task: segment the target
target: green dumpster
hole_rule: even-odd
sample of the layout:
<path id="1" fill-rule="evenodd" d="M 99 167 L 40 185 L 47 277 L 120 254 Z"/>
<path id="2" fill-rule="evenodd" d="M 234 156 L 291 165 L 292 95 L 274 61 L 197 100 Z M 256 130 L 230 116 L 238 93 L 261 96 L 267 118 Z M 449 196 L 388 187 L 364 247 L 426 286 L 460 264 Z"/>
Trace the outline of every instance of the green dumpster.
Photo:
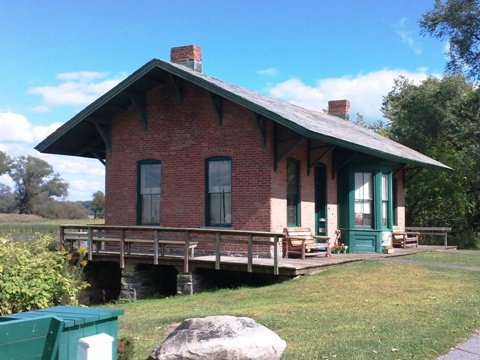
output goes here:
<path id="1" fill-rule="evenodd" d="M 112 360 L 116 359 L 117 355 L 117 350 L 118 316 L 123 315 L 125 311 L 121 310 L 92 308 L 62 306 L 58 306 L 50 308 L 15 314 L 0 317 L 0 328 L 3 326 L 7 328 L 12 320 L 36 321 L 34 319 L 49 317 L 57 319 L 64 324 L 58 334 L 58 348 L 56 356 L 52 359 L 61 360 L 78 360 L 78 340 L 88 336 L 104 333 L 114 338 L 112 353 Z M 22 359 L 22 357 L 12 357 L 12 359 Z"/>

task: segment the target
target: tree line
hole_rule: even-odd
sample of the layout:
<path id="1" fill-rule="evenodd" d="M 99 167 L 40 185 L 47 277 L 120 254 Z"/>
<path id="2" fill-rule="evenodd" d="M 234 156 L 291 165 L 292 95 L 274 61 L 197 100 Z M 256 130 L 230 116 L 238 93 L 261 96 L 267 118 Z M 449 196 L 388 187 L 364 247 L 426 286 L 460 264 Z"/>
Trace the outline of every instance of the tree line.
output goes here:
<path id="1" fill-rule="evenodd" d="M 423 34 L 448 42 L 447 61 L 444 78 L 429 77 L 418 85 L 404 77 L 396 78 L 393 89 L 383 98 L 382 112 L 387 121 L 378 121 L 373 124 L 362 124 L 381 134 L 431 157 L 453 168 L 454 172 L 446 172 L 422 169 L 407 169 L 405 178 L 406 206 L 406 221 L 408 226 L 451 226 L 458 245 L 467 247 L 479 244 L 480 214 L 480 6 L 480 0 L 436 0 L 433 8 L 421 17 L 419 23 Z"/>
<path id="2" fill-rule="evenodd" d="M 103 217 L 105 198 L 102 191 L 96 191 L 91 201 L 78 201 L 74 202 L 65 200 L 68 194 L 69 184 L 62 179 L 59 174 L 54 172 L 53 168 L 48 162 L 33 156 L 20 156 L 13 159 L 5 153 L 0 151 L 0 175 L 8 175 L 14 183 L 14 190 L 4 184 L 0 183 L 0 213 L 13 213 L 38 215 L 47 218 L 79 219 L 86 218 L 91 214 L 96 218 Z"/>

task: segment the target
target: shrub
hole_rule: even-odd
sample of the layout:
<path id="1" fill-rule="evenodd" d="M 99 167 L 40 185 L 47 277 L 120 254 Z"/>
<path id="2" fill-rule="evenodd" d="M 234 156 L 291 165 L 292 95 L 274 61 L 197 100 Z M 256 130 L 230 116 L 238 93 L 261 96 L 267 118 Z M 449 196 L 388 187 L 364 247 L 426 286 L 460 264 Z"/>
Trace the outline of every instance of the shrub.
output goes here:
<path id="1" fill-rule="evenodd" d="M 478 248 L 480 244 L 480 240 L 477 233 L 469 231 L 464 231 L 466 232 L 457 233 L 453 235 L 448 237 L 448 244 L 458 246 L 459 249 L 467 249 Z"/>
<path id="2" fill-rule="evenodd" d="M 117 360 L 129 360 L 133 358 L 134 354 L 134 340 L 132 337 L 126 336 L 118 339 L 117 346 Z"/>
<path id="3" fill-rule="evenodd" d="M 36 235 L 28 241 L 8 238 L 0 238 L 0 315 L 32 310 L 59 305 L 78 305 L 77 295 L 81 289 L 85 288 L 88 284 L 83 281 L 82 272 L 83 268 L 86 264 L 85 255 L 87 250 L 83 248 L 79 249 L 78 257 L 73 261 L 72 256 L 61 249 L 51 236 L 45 235 Z"/>

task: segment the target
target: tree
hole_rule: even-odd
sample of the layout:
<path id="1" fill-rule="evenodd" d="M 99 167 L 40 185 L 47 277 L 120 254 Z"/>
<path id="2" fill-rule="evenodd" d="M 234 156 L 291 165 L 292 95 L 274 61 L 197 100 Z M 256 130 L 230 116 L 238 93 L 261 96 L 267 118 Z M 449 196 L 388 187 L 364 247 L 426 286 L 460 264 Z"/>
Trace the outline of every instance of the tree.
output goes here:
<path id="1" fill-rule="evenodd" d="M 94 218 L 103 218 L 104 216 L 105 202 L 105 196 L 103 192 L 102 191 L 98 191 L 93 194 L 93 199 L 91 204 L 91 208 L 94 214 Z"/>
<path id="2" fill-rule="evenodd" d="M 68 195 L 68 183 L 64 182 L 57 173 L 54 173 L 52 166 L 43 160 L 32 156 L 20 156 L 13 161 L 9 174 L 15 184 L 15 197 L 18 210 L 20 214 L 27 214 L 31 213 L 35 202 L 40 200 L 40 195 L 44 195 L 46 198 L 61 197 Z"/>
<path id="3" fill-rule="evenodd" d="M 417 85 L 404 78 L 396 79 L 393 90 L 384 98 L 382 110 L 385 117 L 391 121 L 390 134 L 391 138 L 440 161 L 454 168 L 455 172 L 446 172 L 430 170 L 424 170 L 412 177 L 413 171 L 407 171 L 406 198 L 407 223 L 411 225 L 424 226 L 450 226 L 458 232 L 478 232 L 480 223 L 480 89 L 468 83 L 464 77 L 456 75 L 440 79 L 431 77 Z"/>
<path id="4" fill-rule="evenodd" d="M 1 150 L 0 153 L 0 176 L 3 175 L 9 171 L 11 166 L 12 162 L 11 158 L 3 152 Z"/>
<path id="5" fill-rule="evenodd" d="M 445 4 L 440 0 L 436 0 L 433 9 L 424 14 L 422 18 L 419 22 L 423 34 L 427 34 L 435 38 L 449 41 L 449 60 L 446 67 L 447 73 L 452 74 L 457 74 L 465 72 L 466 76 L 475 81 L 480 79 L 480 0 L 447 0 Z"/>
<path id="6" fill-rule="evenodd" d="M 12 213 L 15 209 L 16 206 L 15 201 L 15 197 L 11 190 L 11 188 L 5 185 L 0 183 L 0 213 Z"/>

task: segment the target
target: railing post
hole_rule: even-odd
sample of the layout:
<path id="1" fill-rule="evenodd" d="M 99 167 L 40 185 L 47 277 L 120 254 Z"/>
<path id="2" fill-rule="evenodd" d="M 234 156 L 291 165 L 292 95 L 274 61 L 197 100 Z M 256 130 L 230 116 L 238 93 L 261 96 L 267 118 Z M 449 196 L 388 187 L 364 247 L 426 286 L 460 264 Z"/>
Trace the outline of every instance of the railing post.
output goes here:
<path id="1" fill-rule="evenodd" d="M 447 247 L 448 246 L 447 243 L 447 233 L 445 230 L 444 237 L 444 246 Z"/>
<path id="2" fill-rule="evenodd" d="M 189 273 L 189 254 L 190 236 L 190 232 L 188 231 L 187 230 L 186 234 L 184 250 L 184 273 L 187 274 Z"/>
<path id="3" fill-rule="evenodd" d="M 155 230 L 154 231 L 154 265 L 158 265 L 159 247 L 159 230 L 157 229 Z"/>
<path id="4" fill-rule="evenodd" d="M 93 254 L 93 229 L 89 227 L 88 230 L 88 261 L 92 261 Z"/>
<path id="5" fill-rule="evenodd" d="M 61 238 L 59 238 L 62 249 L 64 249 L 64 238 L 65 230 L 63 226 L 60 226 L 60 232 L 59 237 Z"/>
<path id="6" fill-rule="evenodd" d="M 125 229 L 123 228 L 121 229 L 120 238 L 120 268 L 125 268 Z"/>
<path id="7" fill-rule="evenodd" d="M 216 258 L 215 269 L 218 270 L 220 269 L 220 253 L 221 249 L 220 238 L 220 233 L 218 232 L 216 232 L 216 249 L 215 253 Z"/>
<path id="8" fill-rule="evenodd" d="M 248 257 L 247 262 L 248 260 L 247 270 L 249 273 L 252 272 L 253 256 L 253 238 L 252 234 L 249 234 L 248 237 Z"/>
<path id="9" fill-rule="evenodd" d="M 279 239 L 278 235 L 275 235 L 274 238 L 274 275 L 279 275 L 278 262 L 278 245 Z"/>

